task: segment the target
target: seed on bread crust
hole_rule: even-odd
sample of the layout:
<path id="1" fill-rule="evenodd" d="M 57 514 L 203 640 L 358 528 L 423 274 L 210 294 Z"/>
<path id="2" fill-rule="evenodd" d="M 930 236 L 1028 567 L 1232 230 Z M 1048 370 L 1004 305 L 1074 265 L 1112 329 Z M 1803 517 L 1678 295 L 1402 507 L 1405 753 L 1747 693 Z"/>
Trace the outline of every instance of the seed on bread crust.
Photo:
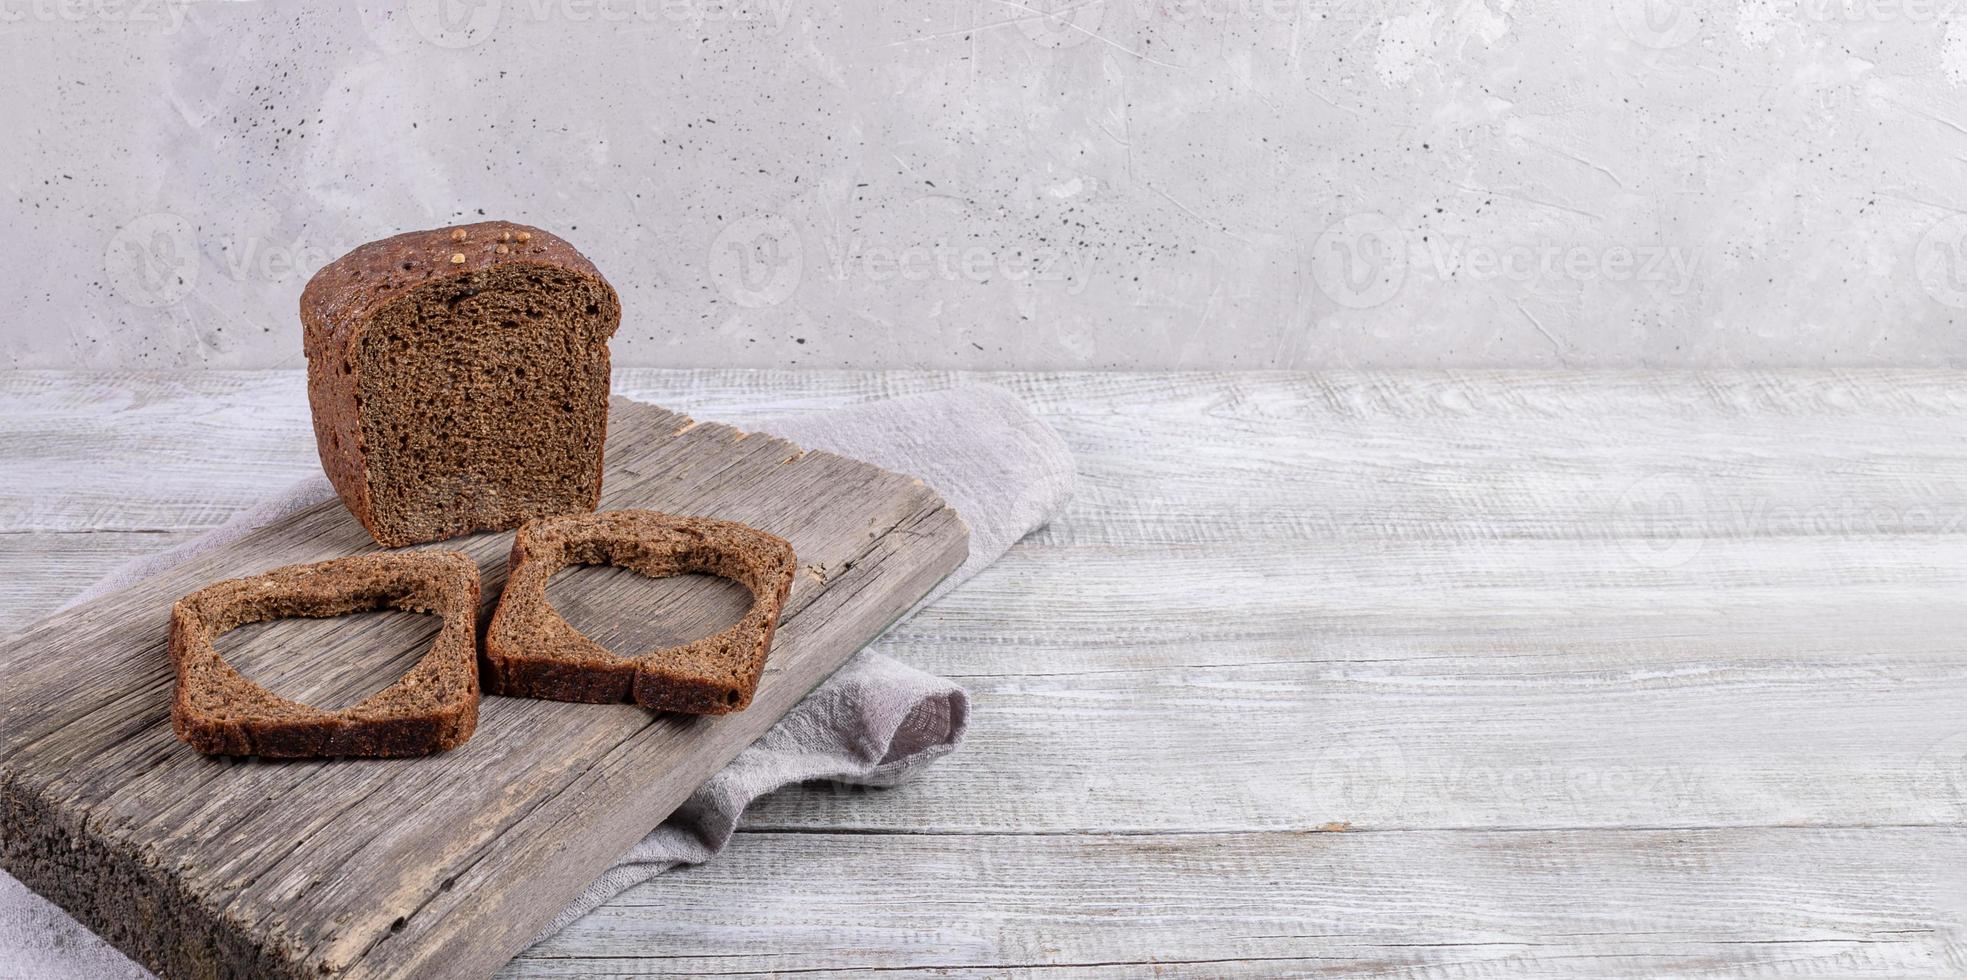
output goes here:
<path id="1" fill-rule="evenodd" d="M 621 308 L 617 292 L 572 245 L 545 231 L 494 221 L 404 234 L 359 247 L 316 273 L 300 300 L 309 398 L 321 462 L 347 508 L 387 548 L 441 540 L 480 530 L 510 529 L 533 517 L 593 510 L 599 497 L 610 383 L 608 341 L 619 327 Z M 525 233 L 533 244 L 487 258 L 483 250 L 499 238 Z M 460 230 L 474 243 L 470 254 L 452 244 Z"/>

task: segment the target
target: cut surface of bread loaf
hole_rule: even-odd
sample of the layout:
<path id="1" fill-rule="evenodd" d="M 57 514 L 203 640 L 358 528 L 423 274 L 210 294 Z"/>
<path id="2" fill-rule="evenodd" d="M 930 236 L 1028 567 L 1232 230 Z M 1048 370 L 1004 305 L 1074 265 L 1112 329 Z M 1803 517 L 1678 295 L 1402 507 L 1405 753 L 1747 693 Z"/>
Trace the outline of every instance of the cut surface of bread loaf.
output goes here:
<path id="1" fill-rule="evenodd" d="M 394 757 L 423 755 L 452 748 L 468 740 L 476 726 L 479 695 L 476 643 L 480 581 L 476 562 L 458 552 L 422 551 L 362 555 L 312 564 L 287 566 L 254 576 L 218 582 L 185 596 L 172 607 L 169 651 L 176 671 L 172 718 L 177 736 L 202 753 L 287 758 L 346 756 Z M 216 637 L 245 624 L 292 617 L 327 617 L 384 608 L 436 614 L 443 622 L 431 648 L 401 679 L 356 705 L 337 711 L 324 710 L 276 695 L 240 673 L 215 650 Z"/>
<path id="2" fill-rule="evenodd" d="M 380 544 L 390 547 L 445 539 L 474 531 L 510 528 L 532 517 L 593 510 L 599 499 L 610 382 L 609 340 L 620 323 L 618 295 L 588 260 L 564 240 L 534 227 L 494 221 L 403 234 L 359 247 L 325 267 L 307 283 L 300 302 L 313 423 L 323 467 L 348 509 Z"/>
<path id="3" fill-rule="evenodd" d="M 742 710 L 751 702 L 793 580 L 795 553 L 785 539 L 737 522 L 640 510 L 615 511 L 537 519 L 522 526 L 515 537 L 506 584 L 485 639 L 485 686 L 488 693 L 588 703 L 632 702 L 652 709 L 697 714 L 724 714 Z M 564 567 L 584 564 L 619 565 L 652 577 L 705 572 L 745 585 L 754 598 L 747 612 L 733 626 L 691 642 L 624 658 L 576 631 L 547 601 L 546 585 Z"/>

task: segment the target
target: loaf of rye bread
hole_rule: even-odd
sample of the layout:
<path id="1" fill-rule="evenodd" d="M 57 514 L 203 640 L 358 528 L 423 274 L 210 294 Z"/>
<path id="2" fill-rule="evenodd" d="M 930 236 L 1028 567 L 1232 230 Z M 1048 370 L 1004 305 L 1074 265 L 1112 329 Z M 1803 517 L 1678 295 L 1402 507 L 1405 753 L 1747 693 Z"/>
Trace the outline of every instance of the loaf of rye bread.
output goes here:
<path id="1" fill-rule="evenodd" d="M 476 644 L 480 583 L 477 563 L 459 552 L 420 551 L 361 555 L 305 565 L 285 566 L 259 575 L 214 583 L 179 600 L 172 608 L 169 649 L 175 672 L 172 726 L 181 739 L 203 753 L 273 757 L 414 756 L 449 749 L 467 740 L 475 729 L 479 695 Z M 290 617 L 328 617 L 381 607 L 438 615 L 443 622 L 430 650 L 400 680 L 352 707 L 330 712 L 276 695 L 241 674 L 215 650 L 216 637 L 245 624 Z"/>
<path id="2" fill-rule="evenodd" d="M 793 580 L 796 555 L 784 539 L 737 522 L 635 509 L 540 519 L 523 525 L 515 536 L 505 587 L 485 637 L 485 689 L 488 693 L 588 703 L 632 702 L 652 709 L 697 714 L 725 714 L 745 709 L 752 699 Z M 630 657 L 618 656 L 575 630 L 549 603 L 545 590 L 550 578 L 563 567 L 582 565 L 619 565 L 652 577 L 702 572 L 736 581 L 753 593 L 749 610 L 730 628 L 691 642 Z"/>
<path id="3" fill-rule="evenodd" d="M 495 221 L 403 234 L 359 247 L 322 269 L 306 284 L 300 303 L 313 423 L 324 469 L 348 509 L 380 544 L 389 547 L 444 539 L 479 530 L 511 528 L 533 517 L 593 510 L 599 500 L 610 381 L 608 341 L 620 324 L 617 293 L 586 258 L 563 240 L 536 227 Z"/>

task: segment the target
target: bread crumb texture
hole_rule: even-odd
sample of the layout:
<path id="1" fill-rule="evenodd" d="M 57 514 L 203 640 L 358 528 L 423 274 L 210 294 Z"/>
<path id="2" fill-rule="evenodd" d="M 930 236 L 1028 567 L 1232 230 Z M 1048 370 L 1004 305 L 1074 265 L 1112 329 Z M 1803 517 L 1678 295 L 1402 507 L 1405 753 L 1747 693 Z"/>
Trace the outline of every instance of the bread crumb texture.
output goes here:
<path id="1" fill-rule="evenodd" d="M 322 465 L 346 506 L 380 544 L 388 547 L 442 540 L 475 531 L 513 528 L 532 517 L 592 511 L 599 501 L 610 382 L 609 341 L 621 322 L 618 295 L 585 257 L 558 236 L 502 221 L 409 233 L 362 246 L 325 267 L 310 280 L 301 297 L 310 404 Z"/>

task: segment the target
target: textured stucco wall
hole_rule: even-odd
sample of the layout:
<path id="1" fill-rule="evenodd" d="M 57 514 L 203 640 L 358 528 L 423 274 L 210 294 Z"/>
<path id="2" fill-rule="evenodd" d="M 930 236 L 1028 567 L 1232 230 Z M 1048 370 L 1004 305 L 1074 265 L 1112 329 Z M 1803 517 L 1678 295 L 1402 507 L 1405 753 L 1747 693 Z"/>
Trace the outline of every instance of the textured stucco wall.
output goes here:
<path id="1" fill-rule="evenodd" d="M 583 247 L 622 289 L 628 313 L 616 350 L 623 365 L 1125 367 L 1960 364 L 1967 354 L 1967 21 L 1960 0 L 1322 2 L 1318 0 L 925 0 L 413 0 L 397 4 L 0 0 L 0 179 L 5 179 L 0 338 L 11 366 L 268 366 L 300 363 L 295 301 L 306 275 L 346 247 L 387 233 L 490 214 L 556 228 Z"/>

